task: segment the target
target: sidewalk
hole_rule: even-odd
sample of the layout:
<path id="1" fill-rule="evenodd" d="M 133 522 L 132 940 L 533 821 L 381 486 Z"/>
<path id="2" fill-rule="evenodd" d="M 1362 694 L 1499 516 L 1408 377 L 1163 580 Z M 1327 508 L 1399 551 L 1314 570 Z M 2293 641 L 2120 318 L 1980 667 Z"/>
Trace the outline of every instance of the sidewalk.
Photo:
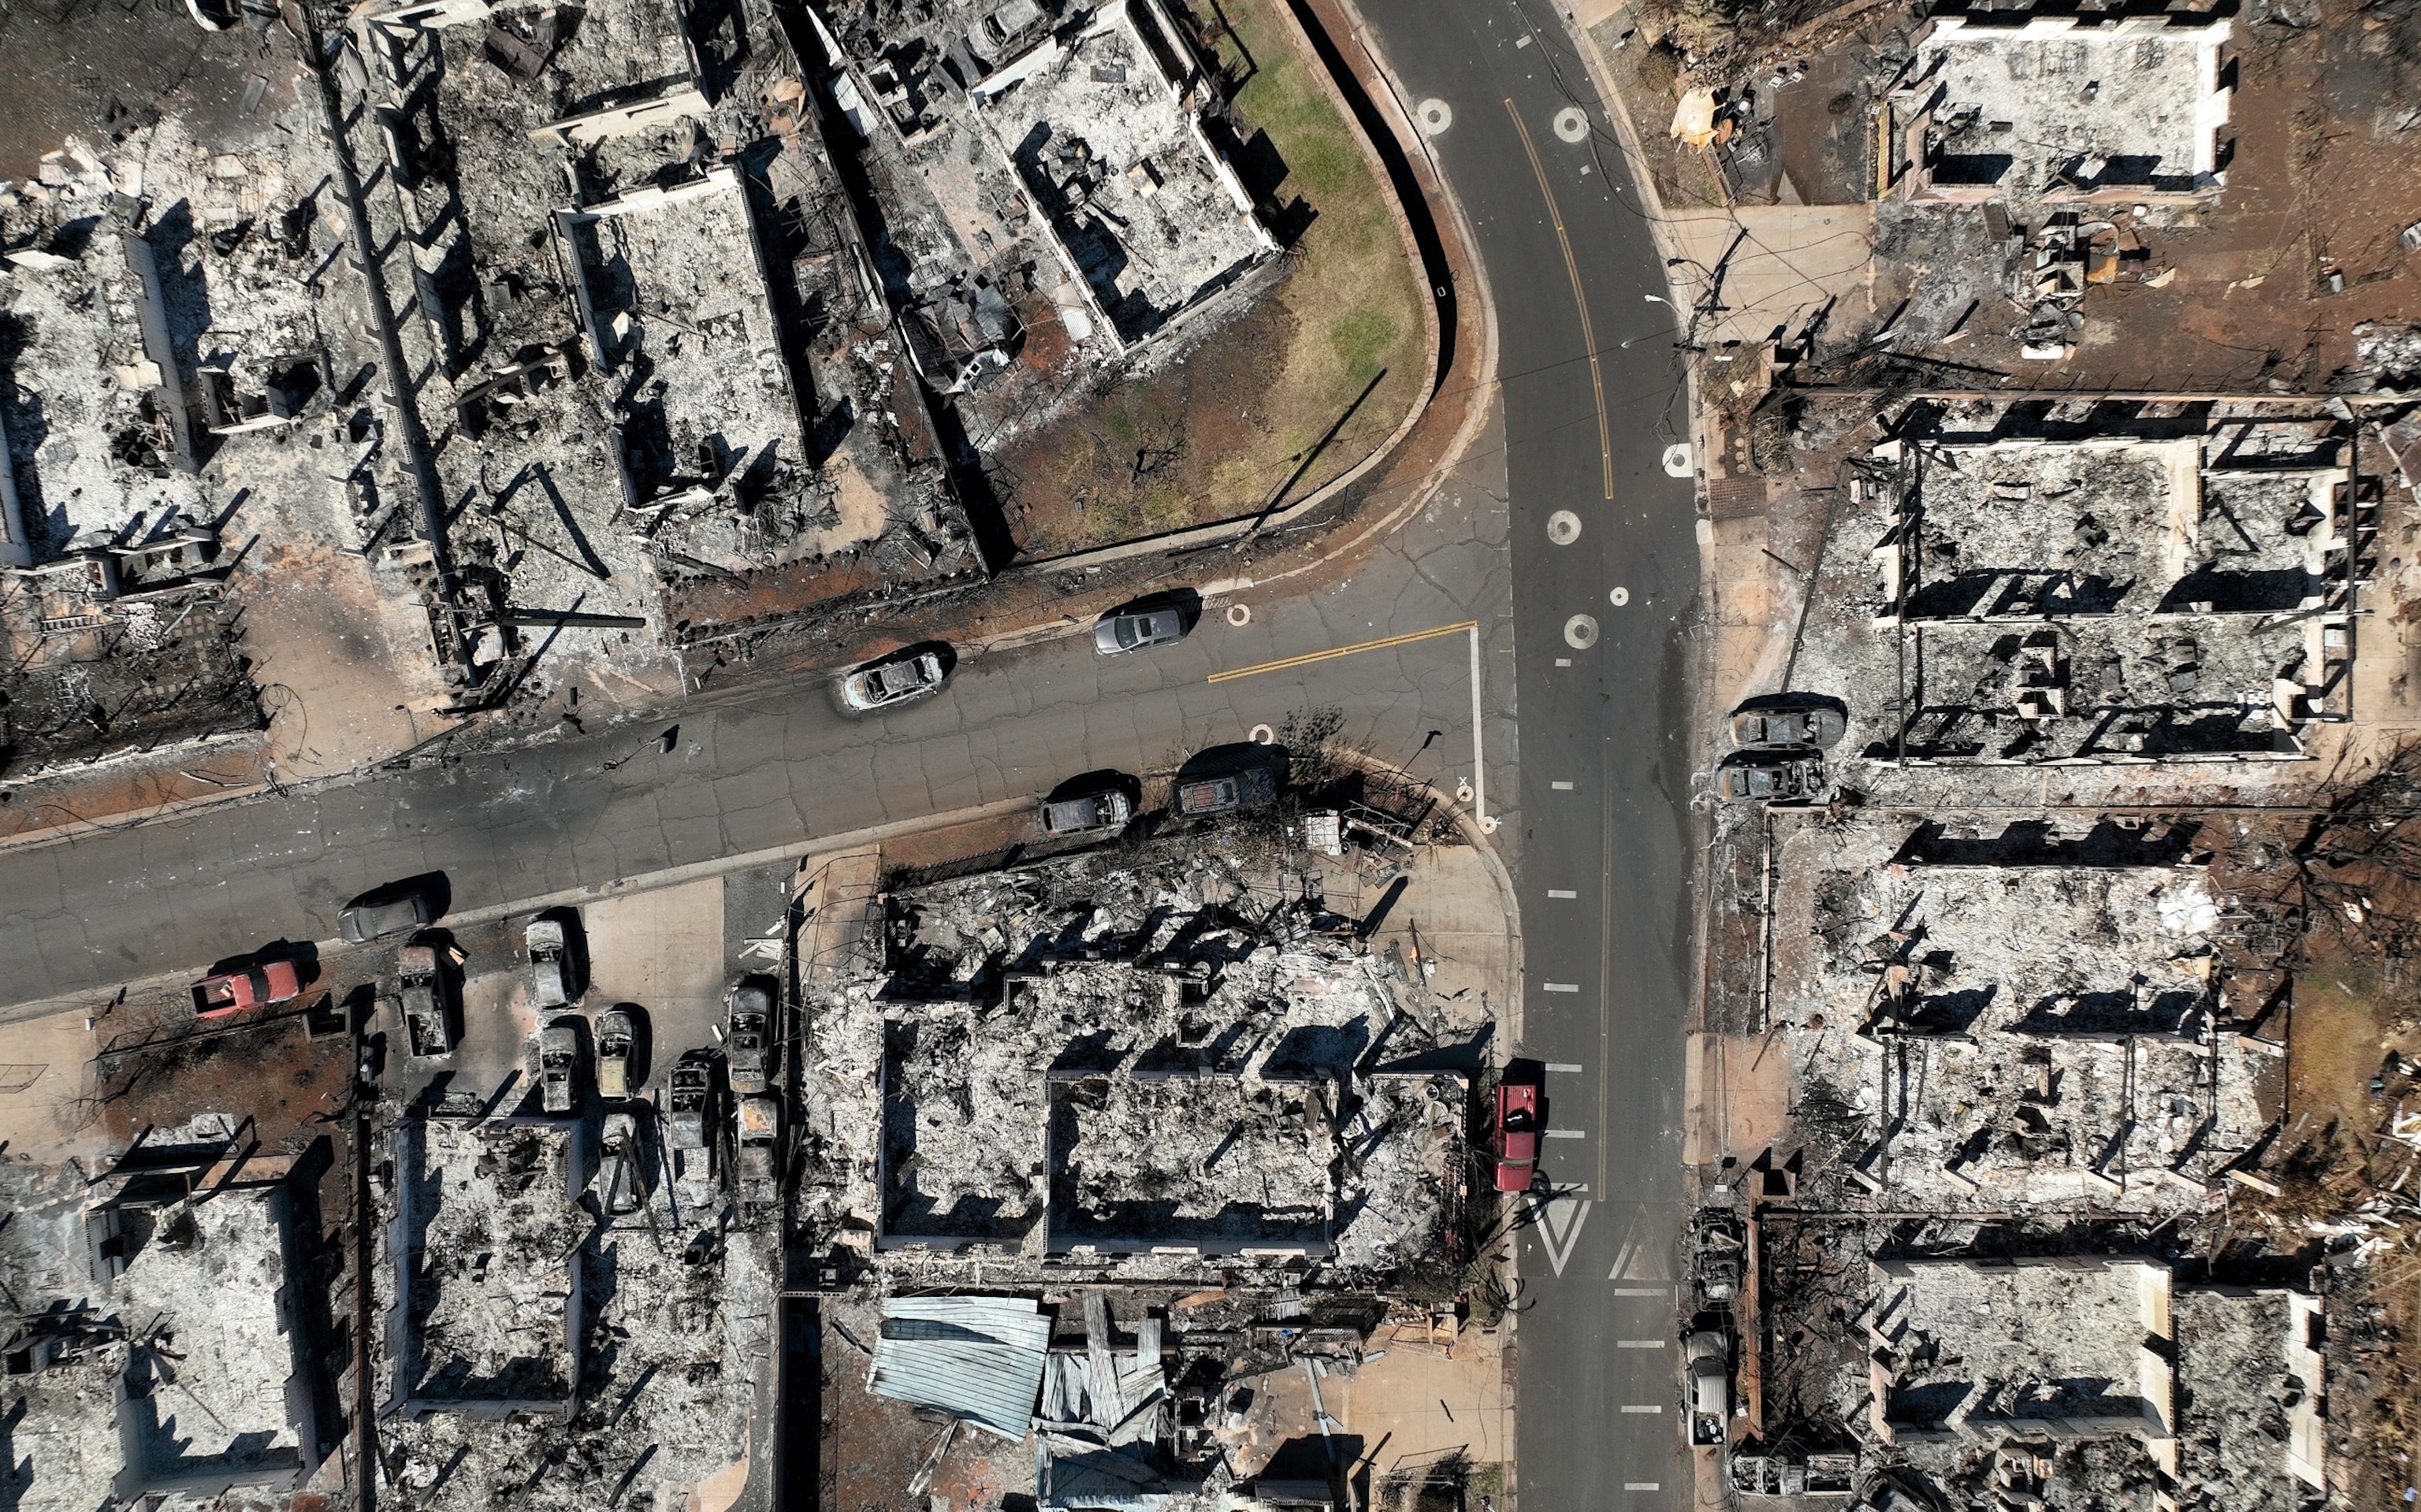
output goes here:
<path id="1" fill-rule="evenodd" d="M 1135 597 L 1185 585 L 1202 594 L 1211 611 L 1223 596 L 1285 584 L 1303 592 L 1348 574 L 1442 488 L 1486 420 L 1495 375 L 1494 334 L 1484 284 L 1456 208 L 1418 150 L 1421 138 L 1390 104 L 1386 82 L 1364 48 L 1341 49 L 1337 59 L 1398 140 L 1364 148 L 1383 179 L 1386 152 L 1409 159 L 1424 203 L 1413 210 L 1432 226 L 1448 273 L 1445 309 L 1458 314 L 1452 332 L 1439 328 L 1440 305 L 1424 304 L 1431 359 L 1450 348 L 1446 369 L 1435 374 L 1427 399 L 1380 451 L 1330 485 L 1250 527 L 1237 522 L 1008 569 L 971 598 L 959 594 L 899 602 L 861 622 L 784 647 L 775 626 L 690 648 L 688 693 L 659 706 L 616 709 L 609 717 L 676 717 L 689 694 L 823 673 L 923 639 L 950 640 L 966 659 L 1084 634 L 1101 612 Z M 335 728 L 305 729 L 283 705 L 271 708 L 273 730 L 238 767 L 222 757 L 204 773 L 226 786 L 184 774 L 171 752 L 0 788 L 0 850 L 69 838 L 92 829 L 252 799 L 282 789 L 363 780 L 415 748 L 442 757 L 531 738 L 531 730 L 476 715 L 444 733 L 393 709 L 383 691 L 363 707 L 343 709 L 342 739 L 328 744 Z M 1398 198 L 1396 217 L 1409 255 L 1422 267 L 1417 237 Z M 1357 120 L 1365 119 L 1340 89 L 1335 97 Z M 1322 0 L 1312 10 L 1326 19 L 1338 14 Z"/>

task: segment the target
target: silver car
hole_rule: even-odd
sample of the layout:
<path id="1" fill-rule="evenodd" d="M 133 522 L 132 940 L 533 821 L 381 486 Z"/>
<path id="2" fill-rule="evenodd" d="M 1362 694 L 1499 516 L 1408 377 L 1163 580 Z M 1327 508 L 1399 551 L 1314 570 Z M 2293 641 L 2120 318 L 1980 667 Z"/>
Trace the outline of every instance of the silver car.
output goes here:
<path id="1" fill-rule="evenodd" d="M 1098 622 L 1094 636 L 1097 652 L 1102 655 L 1118 655 L 1182 640 L 1184 633 L 1183 616 L 1174 606 L 1117 613 Z"/>
<path id="2" fill-rule="evenodd" d="M 840 693 L 843 702 L 853 710 L 867 711 L 907 702 L 938 692 L 948 675 L 938 651 L 925 650 L 911 655 L 882 660 L 849 674 L 841 683 Z"/>
<path id="3" fill-rule="evenodd" d="M 1113 788 L 1056 802 L 1046 802 L 1041 815 L 1046 834 L 1062 836 L 1121 829 L 1132 818 L 1132 806 L 1125 792 Z"/>

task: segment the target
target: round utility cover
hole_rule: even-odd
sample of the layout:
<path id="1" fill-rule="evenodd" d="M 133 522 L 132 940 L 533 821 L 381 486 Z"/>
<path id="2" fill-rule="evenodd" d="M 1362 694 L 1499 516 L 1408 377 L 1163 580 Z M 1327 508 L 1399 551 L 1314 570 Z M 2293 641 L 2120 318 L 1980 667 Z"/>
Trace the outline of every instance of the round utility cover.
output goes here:
<path id="1" fill-rule="evenodd" d="M 1554 117 L 1554 128 L 1558 137 L 1569 143 L 1579 143 L 1587 136 L 1589 129 L 1587 119 L 1584 112 L 1577 107 L 1567 107 Z"/>
<path id="2" fill-rule="evenodd" d="M 1626 605 L 1631 598 L 1627 586 L 1618 585 L 1610 590 L 1609 600 L 1612 604 L 1617 607 Z"/>
<path id="3" fill-rule="evenodd" d="M 1568 645 L 1577 649 L 1587 649 L 1595 644 L 1599 635 L 1599 625 L 1593 617 L 1585 615 L 1575 615 L 1567 620 L 1563 633 Z"/>
<path id="4" fill-rule="evenodd" d="M 1242 627 L 1249 623 L 1251 613 L 1248 605 L 1240 602 L 1229 605 L 1226 612 L 1226 622 L 1232 627 Z"/>
<path id="5" fill-rule="evenodd" d="M 1679 478 L 1689 478 L 1695 475 L 1693 447 L 1687 442 L 1667 446 L 1663 453 L 1662 464 L 1668 476 Z"/>
<path id="6" fill-rule="evenodd" d="M 1558 545 L 1569 545 L 1578 538 L 1582 532 L 1582 521 L 1575 512 L 1567 509 L 1554 511 L 1547 524 L 1547 533 L 1552 542 Z"/>
<path id="7" fill-rule="evenodd" d="M 1451 106 L 1440 99 L 1432 98 L 1420 101 L 1415 110 L 1415 118 L 1419 128 L 1425 135 L 1435 136 L 1442 134 L 1451 127 L 1453 116 Z"/>
<path id="8" fill-rule="evenodd" d="M 1274 740 L 1274 729 L 1267 724 L 1258 724 L 1252 728 L 1249 738 L 1253 743 L 1263 745 L 1273 744 Z"/>

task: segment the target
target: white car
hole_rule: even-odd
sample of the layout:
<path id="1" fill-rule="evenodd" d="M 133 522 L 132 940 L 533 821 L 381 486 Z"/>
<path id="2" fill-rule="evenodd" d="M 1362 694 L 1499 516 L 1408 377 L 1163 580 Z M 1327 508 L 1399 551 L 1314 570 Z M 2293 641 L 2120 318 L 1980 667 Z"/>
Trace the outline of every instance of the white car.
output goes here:
<path id="1" fill-rule="evenodd" d="M 849 674 L 840 684 L 840 696 L 847 706 L 855 710 L 869 711 L 911 701 L 938 692 L 948 675 L 938 650 L 925 649 L 877 661 Z"/>

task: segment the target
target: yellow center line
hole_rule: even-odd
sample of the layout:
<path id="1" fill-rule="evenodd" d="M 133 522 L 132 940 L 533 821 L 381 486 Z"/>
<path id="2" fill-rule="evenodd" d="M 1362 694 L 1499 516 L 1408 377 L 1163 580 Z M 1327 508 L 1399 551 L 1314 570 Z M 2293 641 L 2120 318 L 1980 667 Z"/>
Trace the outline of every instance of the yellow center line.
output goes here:
<path id="1" fill-rule="evenodd" d="M 1474 631 L 1477 621 L 1467 620 L 1434 628 L 1333 648 L 1212 674 L 1206 680 L 1212 684 L 1305 665 L 1327 660 L 1401 646 L 1431 638 Z"/>
<path id="2" fill-rule="evenodd" d="M 1600 436 L 1604 499 L 1614 499 L 1609 421 L 1604 397 L 1601 367 L 1588 308 L 1570 242 L 1557 205 L 1531 136 L 1512 101 L 1507 97 L 1504 102 L 1516 127 L 1548 208 L 1561 248 L 1575 299 L 1594 391 Z"/>

